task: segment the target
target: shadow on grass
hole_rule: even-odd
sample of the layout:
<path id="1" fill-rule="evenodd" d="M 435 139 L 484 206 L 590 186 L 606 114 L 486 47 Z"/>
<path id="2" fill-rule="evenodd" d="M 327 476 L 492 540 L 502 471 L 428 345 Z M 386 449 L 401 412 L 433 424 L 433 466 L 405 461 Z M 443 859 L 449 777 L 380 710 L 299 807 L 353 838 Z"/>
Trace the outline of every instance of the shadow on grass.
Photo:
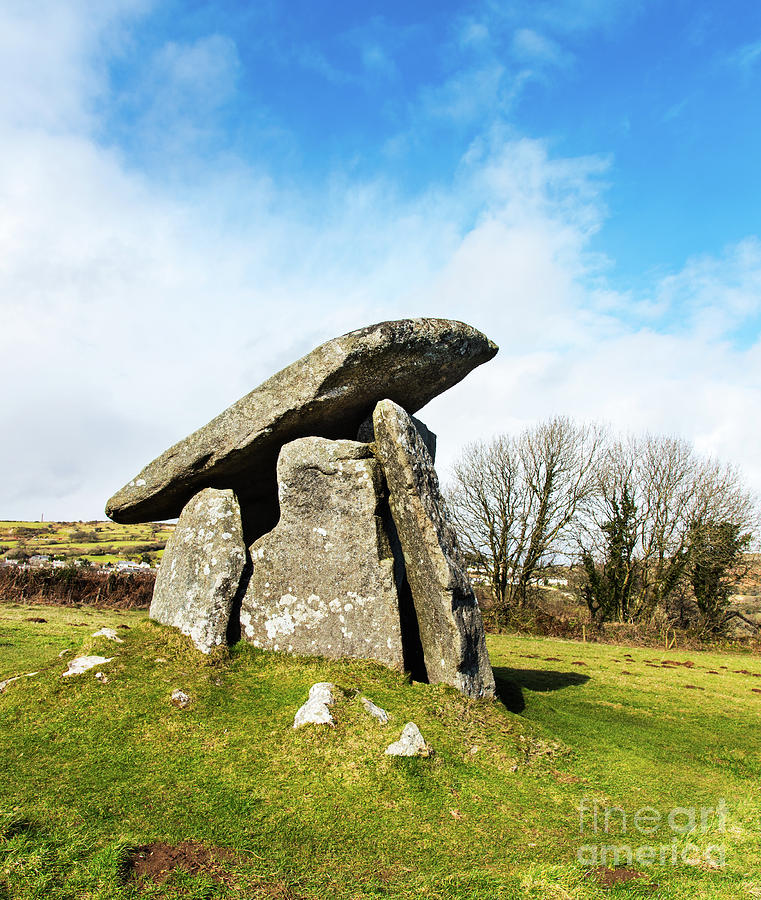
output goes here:
<path id="1" fill-rule="evenodd" d="M 494 667 L 494 673 L 498 698 L 511 712 L 520 713 L 525 709 L 524 689 L 536 692 L 548 692 L 558 690 L 569 686 L 580 685 L 589 681 L 589 676 L 576 672 L 563 672 L 550 670 L 517 669 L 505 667 Z"/>

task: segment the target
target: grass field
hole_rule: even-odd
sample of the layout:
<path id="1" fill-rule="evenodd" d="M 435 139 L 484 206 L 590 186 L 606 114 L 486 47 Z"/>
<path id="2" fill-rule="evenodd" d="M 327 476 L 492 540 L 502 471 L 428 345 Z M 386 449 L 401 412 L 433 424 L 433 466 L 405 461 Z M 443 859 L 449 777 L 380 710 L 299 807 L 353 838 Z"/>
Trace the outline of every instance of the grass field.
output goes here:
<path id="1" fill-rule="evenodd" d="M 502 700 L 496 703 L 467 701 L 450 688 L 417 684 L 374 664 L 293 658 L 238 645 L 230 653 L 201 657 L 183 637 L 149 622 L 144 614 L 0 605 L 0 679 L 34 669 L 41 674 L 12 683 L 0 696 L 0 897 L 17 898 L 345 898 L 590 898 L 609 897 L 722 898 L 761 897 L 761 743 L 761 659 L 750 655 L 672 652 L 514 636 L 491 636 L 488 642 Z M 194 872 L 173 869 L 162 881 L 135 878 L 128 865 L 137 848 L 157 841 L 199 848 Z M 336 727 L 290 727 L 313 682 L 331 680 L 346 692 L 335 709 Z M 436 753 L 430 759 L 393 759 L 383 753 L 409 719 L 415 721 Z M 607 887 L 610 874 L 596 869 L 595 851 L 628 845 L 636 855 L 629 870 L 647 876 Z M 109 682 L 99 683 L 93 672 L 62 680 L 68 649 L 116 657 L 101 667 Z M 365 714 L 355 692 L 368 696 L 391 714 L 384 728 Z M 90 636 L 102 624 L 122 625 L 123 645 Z M 189 709 L 177 709 L 169 701 L 175 687 L 192 696 Z M 647 861 L 647 847 L 657 848 L 654 866 Z M 695 809 L 696 830 L 683 834 Z M 712 809 L 701 828 L 700 807 Z"/>
<path id="2" fill-rule="evenodd" d="M 118 560 L 144 560 L 153 564 L 161 558 L 166 541 L 174 529 L 174 524 L 152 523 L 133 525 L 122 525 L 110 521 L 68 522 L 0 521 L 0 558 L 22 551 L 27 555 L 44 555 L 61 559 L 85 559 L 99 565 L 114 563 Z"/>

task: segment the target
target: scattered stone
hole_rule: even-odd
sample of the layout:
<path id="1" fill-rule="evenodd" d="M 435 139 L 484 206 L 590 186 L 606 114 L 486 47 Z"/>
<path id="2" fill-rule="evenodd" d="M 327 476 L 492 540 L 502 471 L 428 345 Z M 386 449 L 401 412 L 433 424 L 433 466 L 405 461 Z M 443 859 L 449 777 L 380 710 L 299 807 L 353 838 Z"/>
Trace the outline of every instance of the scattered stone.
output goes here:
<path id="1" fill-rule="evenodd" d="M 432 750 L 425 741 L 419 729 L 415 723 L 410 722 L 405 725 L 400 738 L 397 742 L 391 744 L 385 751 L 386 755 L 399 756 L 416 756 L 427 757 L 432 754 Z"/>
<path id="2" fill-rule="evenodd" d="M 332 683 L 315 683 L 310 689 L 309 699 L 296 713 L 293 726 L 294 730 L 307 724 L 319 724 L 334 725 L 334 721 L 329 708 L 335 701 L 334 693 L 335 687 Z"/>
<path id="3" fill-rule="evenodd" d="M 72 676 L 81 674 L 93 668 L 108 663 L 115 658 L 107 658 L 100 656 L 94 655 L 92 656 L 86 656 L 78 657 L 69 662 L 67 670 L 62 673 L 62 677 Z"/>
<path id="4" fill-rule="evenodd" d="M 375 432 L 375 452 L 381 462 L 390 493 L 389 502 L 401 545 L 416 615 L 428 679 L 432 683 L 443 682 L 453 685 L 466 695 L 474 698 L 495 696 L 495 682 L 488 655 L 482 618 L 474 592 L 466 573 L 455 531 L 448 518 L 434 467 L 424 443 L 410 416 L 392 400 L 383 400 L 376 407 L 373 417 Z"/>
<path id="5" fill-rule="evenodd" d="M 376 705 L 366 697 L 362 697 L 361 701 L 365 710 L 381 724 L 386 725 L 389 721 L 389 714 L 384 710 Z"/>
<path id="6" fill-rule="evenodd" d="M 329 706 L 335 702 L 335 697 L 334 692 L 336 688 L 334 684 L 329 682 L 314 683 L 309 692 L 309 700 L 318 701 Z"/>
<path id="7" fill-rule="evenodd" d="M 26 621 L 36 623 L 47 623 L 47 619 L 40 617 L 28 617 L 27 616 Z"/>
<path id="8" fill-rule="evenodd" d="M 109 682 L 108 678 L 103 672 L 99 671 L 95 673 L 95 678 L 100 682 L 104 684 Z"/>
<path id="9" fill-rule="evenodd" d="M 394 575 L 394 559 L 379 510 L 385 495 L 380 467 L 366 443 L 310 437 L 295 441 L 283 447 L 278 464 L 281 517 L 275 529 L 251 545 L 253 572 L 241 605 L 241 635 L 256 647 L 300 654 L 373 659 L 403 671 L 404 663 L 398 594 Z"/>
<path id="10" fill-rule="evenodd" d="M 191 699 L 187 693 L 180 689 L 175 689 L 171 695 L 171 700 L 172 704 L 179 708 L 185 709 L 190 705 Z"/>
<path id="11" fill-rule="evenodd" d="M 105 637 L 106 639 L 121 643 L 125 642 L 118 636 L 114 628 L 104 627 L 92 634 L 93 637 Z"/>
<path id="12" fill-rule="evenodd" d="M 233 491 L 207 488 L 196 495 L 184 508 L 174 531 L 167 543 L 157 577 L 149 616 L 160 623 L 178 628 L 184 634 L 190 636 L 198 649 L 207 654 L 213 648 L 225 644 L 230 613 L 239 590 L 246 562 L 246 550 L 243 539 L 240 509 Z"/>
<path id="13" fill-rule="evenodd" d="M 199 430 L 173 446 L 146 467 L 106 503 L 106 514 L 116 522 L 133 523 L 176 517 L 199 490 L 211 486 L 233 489 L 252 518 L 247 524 L 247 537 L 256 538 L 272 527 L 277 517 L 275 466 L 280 447 L 294 439 L 314 435 L 330 438 L 354 438 L 361 423 L 381 398 L 390 397 L 412 413 L 466 376 L 472 369 L 492 358 L 499 348 L 477 330 L 465 324 L 443 319 L 410 319 L 376 324 L 327 342 L 266 381 Z"/>
<path id="14" fill-rule="evenodd" d="M 4 692 L 8 685 L 16 681 L 24 678 L 36 676 L 39 672 L 33 672 L 31 673 L 22 674 L 2 681 L 0 681 L 0 693 Z"/>
<path id="15" fill-rule="evenodd" d="M 58 653 L 58 657 L 61 658 L 68 653 L 72 652 L 70 648 L 67 648 Z"/>

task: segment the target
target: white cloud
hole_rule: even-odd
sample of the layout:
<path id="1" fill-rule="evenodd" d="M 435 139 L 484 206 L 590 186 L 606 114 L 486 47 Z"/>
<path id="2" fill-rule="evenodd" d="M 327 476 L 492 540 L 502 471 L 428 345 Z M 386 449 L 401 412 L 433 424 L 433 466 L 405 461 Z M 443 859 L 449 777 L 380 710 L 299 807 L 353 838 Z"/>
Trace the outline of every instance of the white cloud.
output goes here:
<path id="1" fill-rule="evenodd" d="M 449 119 L 459 124 L 471 124 L 483 119 L 485 114 L 491 117 L 508 111 L 517 87 L 506 82 L 506 68 L 495 60 L 486 64 L 459 70 L 443 83 L 424 86 L 420 93 L 416 117 Z"/>
<path id="2" fill-rule="evenodd" d="M 527 28 L 520 28 L 514 33 L 512 47 L 514 55 L 520 60 L 531 63 L 553 67 L 565 67 L 572 61 L 572 55 L 563 50 L 558 43 L 533 29 Z"/>
<path id="3" fill-rule="evenodd" d="M 0 123 L 64 133 L 93 123 L 91 105 L 101 96 L 105 86 L 103 65 L 106 55 L 120 50 L 120 26 L 148 9 L 149 0 L 100 0 L 95 4 L 82 0 L 38 0 L 32 3 L 21 0 L 8 0 L 0 11 L 0 69 Z"/>
<path id="4" fill-rule="evenodd" d="M 737 66 L 748 75 L 761 59 L 761 40 L 753 42 L 748 43 L 736 49 L 729 57 L 729 61 L 733 64 Z"/>
<path id="5" fill-rule="evenodd" d="M 557 413 L 610 421 L 621 428 L 675 431 L 742 465 L 759 489 L 761 425 L 756 416 L 761 369 L 758 323 L 761 252 L 755 238 L 728 249 L 722 257 L 692 260 L 637 299 L 618 293 L 605 283 L 606 261 L 590 252 L 590 241 L 604 220 L 605 158 L 554 159 L 542 142 L 519 139 L 496 127 L 472 143 L 452 181 L 410 199 L 386 179 L 361 182 L 340 175 L 321 189 L 297 191 L 235 159 L 222 160 L 182 190 L 135 170 L 89 135 L 93 99 L 104 92 L 104 76 L 90 61 L 98 36 L 71 39 L 57 91 L 37 93 L 42 108 L 29 121 L 4 107 L 0 128 L 0 286 L 3 328 L 0 332 L 1 405 L 5 439 L 0 445 L 0 464 L 7 476 L 0 488 L 0 515 L 8 517 L 88 518 L 98 516 L 107 497 L 152 457 L 322 340 L 374 321 L 411 315 L 439 315 L 462 319 L 484 329 L 502 348 L 499 356 L 428 407 L 421 416 L 439 433 L 442 471 L 468 439 L 503 431 Z M 213 39 L 159 52 L 171 75 L 166 108 L 171 112 L 179 83 L 182 96 L 204 96 L 187 64 L 197 58 L 227 86 L 235 84 L 237 55 L 229 44 Z M 21 63 L 7 75 L 23 80 Z M 754 329 L 738 343 L 737 333 Z"/>

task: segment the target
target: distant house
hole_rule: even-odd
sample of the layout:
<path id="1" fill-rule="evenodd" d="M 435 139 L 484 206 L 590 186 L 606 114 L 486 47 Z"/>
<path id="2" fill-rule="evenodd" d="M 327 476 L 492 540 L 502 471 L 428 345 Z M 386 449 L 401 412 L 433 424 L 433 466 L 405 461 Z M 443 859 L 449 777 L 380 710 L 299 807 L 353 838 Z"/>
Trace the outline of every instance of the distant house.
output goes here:
<path id="1" fill-rule="evenodd" d="M 39 566 L 48 565 L 50 561 L 50 557 L 47 555 L 32 555 L 28 560 L 28 564 L 31 566 Z"/>
<path id="2" fill-rule="evenodd" d="M 117 560 L 115 567 L 120 571 L 142 570 L 151 568 L 150 563 L 144 562 L 138 562 L 126 560 Z"/>

